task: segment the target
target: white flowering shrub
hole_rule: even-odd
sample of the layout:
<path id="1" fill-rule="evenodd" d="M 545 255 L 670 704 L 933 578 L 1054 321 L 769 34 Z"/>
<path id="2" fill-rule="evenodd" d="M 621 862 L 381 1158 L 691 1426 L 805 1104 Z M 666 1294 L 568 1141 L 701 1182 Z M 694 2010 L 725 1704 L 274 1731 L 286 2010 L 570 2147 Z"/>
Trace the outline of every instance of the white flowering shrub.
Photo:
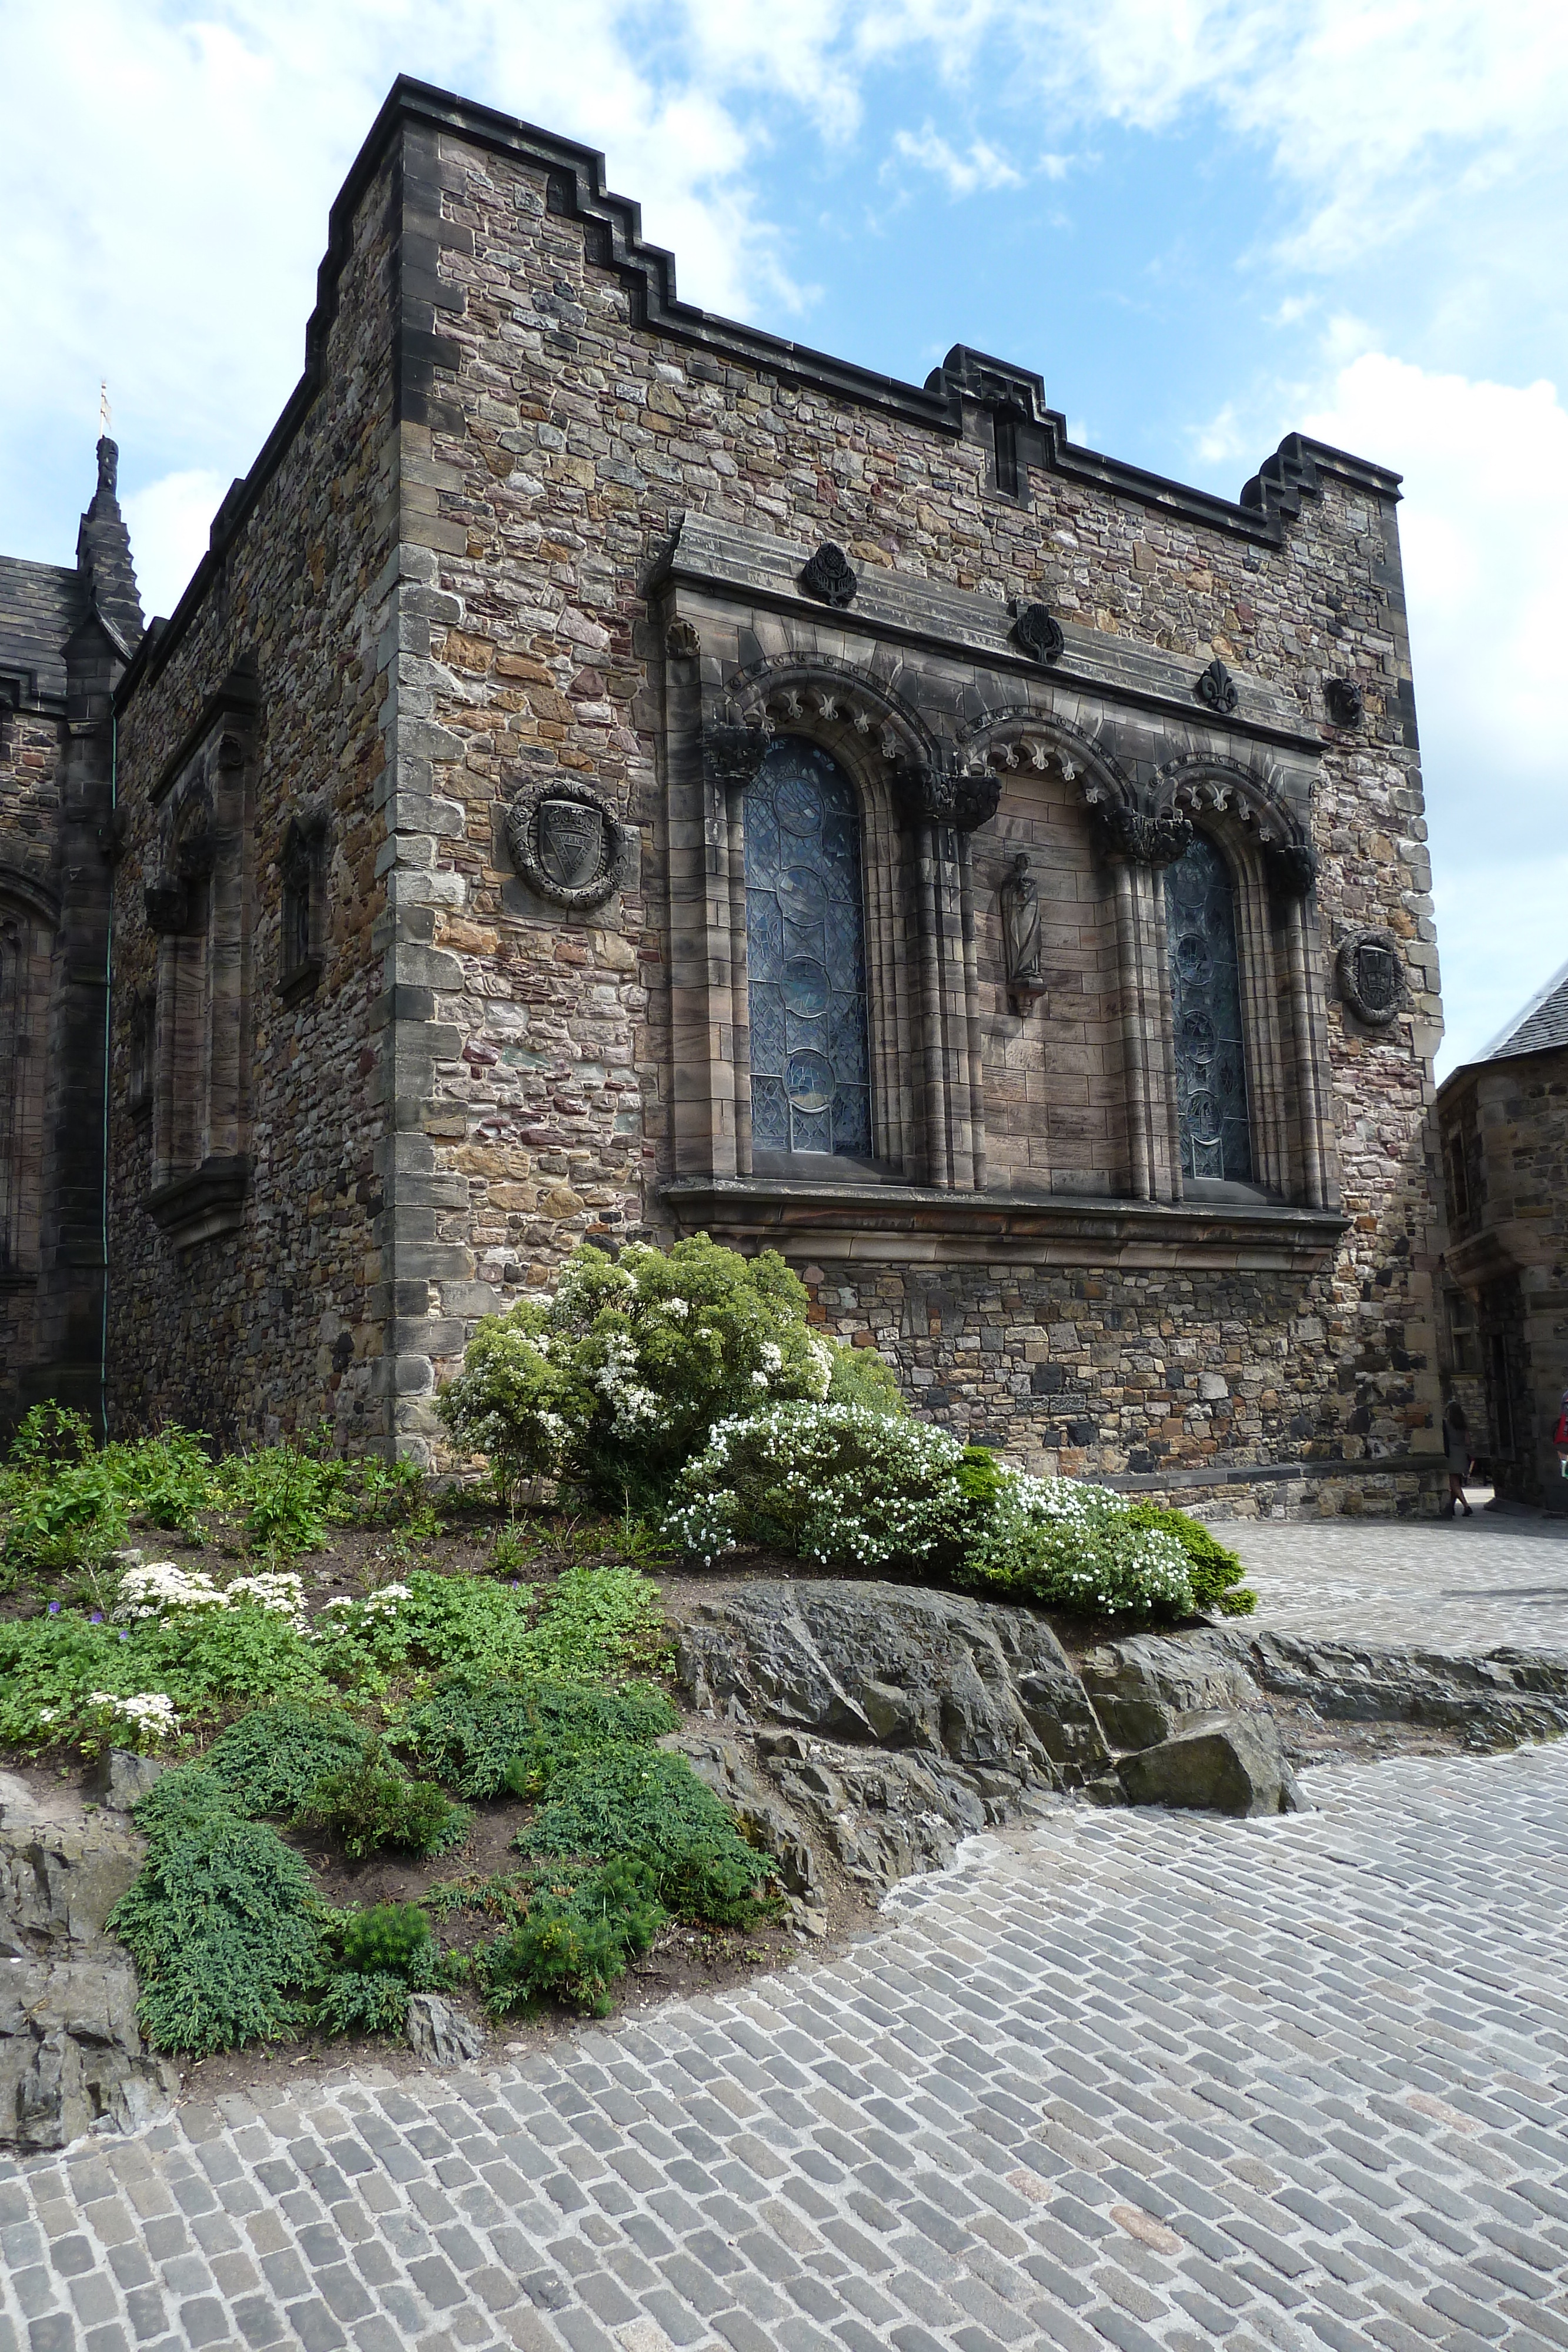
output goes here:
<path id="1" fill-rule="evenodd" d="M 1175 1535 L 1140 1525 L 1130 1504 L 1112 1490 L 1064 1478 L 1040 1479 L 998 1465 L 990 1510 L 966 1550 L 957 1580 L 1083 1615 L 1168 1621 L 1193 1613 L 1196 1604 L 1187 1553 Z"/>
<path id="2" fill-rule="evenodd" d="M 857 1404 L 785 1402 L 716 1423 L 706 1449 L 685 1467 L 664 1524 L 666 1537 L 707 1561 L 736 1547 L 763 1546 L 844 1569 L 874 1571 L 896 1563 L 946 1567 L 957 1558 L 967 1536 L 970 1507 L 957 1475 L 967 1449 L 947 1432 L 907 1419 L 891 1420 Z"/>
<path id="3" fill-rule="evenodd" d="M 442 1392 L 438 1408 L 455 1444 L 465 1453 L 485 1454 L 505 1502 L 528 1480 L 546 1475 L 562 1480 L 614 1507 L 660 1502 L 716 1422 L 785 1401 L 821 1402 L 839 1384 L 853 1384 L 883 1414 L 904 1411 L 892 1373 L 866 1350 L 847 1351 L 809 1328 L 805 1288 L 776 1252 L 747 1259 L 700 1234 L 675 1244 L 667 1255 L 649 1245 L 628 1245 L 617 1259 L 584 1244 L 565 1262 L 553 1297 L 527 1299 L 503 1316 L 484 1318 L 468 1347 L 463 1370 Z"/>

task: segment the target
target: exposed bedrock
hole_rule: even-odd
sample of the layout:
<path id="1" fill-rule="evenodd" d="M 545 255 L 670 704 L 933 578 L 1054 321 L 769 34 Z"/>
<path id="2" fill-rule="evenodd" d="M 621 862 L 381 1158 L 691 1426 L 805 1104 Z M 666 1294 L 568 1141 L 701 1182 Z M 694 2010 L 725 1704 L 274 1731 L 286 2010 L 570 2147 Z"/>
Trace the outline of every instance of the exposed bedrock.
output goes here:
<path id="1" fill-rule="evenodd" d="M 675 1592 L 679 1680 L 692 1705 L 737 1722 L 787 1724 L 841 1743 L 863 1743 L 943 1759 L 972 1771 L 1000 1770 L 1017 1780 L 1069 1786 L 1105 1768 L 1107 1747 L 1083 1687 L 1051 1628 L 1028 1611 L 880 1582 L 768 1580 L 698 1601 L 684 1616 Z"/>
<path id="2" fill-rule="evenodd" d="M 129 2128 L 155 2113 L 176 2084 L 175 2069 L 146 2049 L 137 2028 L 137 1978 L 129 1955 L 104 1933 L 104 1920 L 140 1870 L 144 1843 L 121 1819 L 62 1821 L 37 1812 L 23 1782 L 0 1775 L 0 2143 L 25 2152 L 63 2147 L 98 2122 Z"/>

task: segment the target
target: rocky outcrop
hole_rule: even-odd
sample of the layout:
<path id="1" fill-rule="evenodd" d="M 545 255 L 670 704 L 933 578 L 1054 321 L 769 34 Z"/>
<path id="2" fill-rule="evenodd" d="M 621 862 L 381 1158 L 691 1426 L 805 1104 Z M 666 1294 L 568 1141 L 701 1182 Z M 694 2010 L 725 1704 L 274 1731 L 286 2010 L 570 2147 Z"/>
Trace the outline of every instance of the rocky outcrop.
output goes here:
<path id="1" fill-rule="evenodd" d="M 1276 1723 L 1264 1712 L 1182 1715 L 1171 1734 L 1121 1759 L 1117 1775 L 1128 1803 L 1213 1811 L 1242 1818 L 1303 1810 L 1298 1786 L 1283 1757 Z"/>
<path id="2" fill-rule="evenodd" d="M 1264 1697 L 1244 1662 L 1221 1633 L 1205 1631 L 1175 1637 L 1146 1635 L 1129 1637 L 1092 1651 L 1081 1662 L 1082 1679 L 1108 1740 L 1119 1749 L 1144 1749 L 1170 1738 L 1186 1717 L 1216 1710 L 1251 1713 L 1265 1708 Z"/>
<path id="3" fill-rule="evenodd" d="M 1485 1654 L 1469 1654 L 1319 1640 L 1281 1633 L 1226 1628 L 1209 1633 L 1208 1643 L 1228 1652 L 1265 1691 L 1297 1701 L 1327 1719 L 1407 1722 L 1454 1730 L 1479 1747 L 1513 1744 L 1522 1738 L 1554 1738 L 1568 1730 L 1568 1659 L 1502 1646 Z"/>
<path id="4" fill-rule="evenodd" d="M 1026 1610 L 880 1582 L 766 1579 L 697 1601 L 684 1617 L 674 1595 L 678 1679 L 692 1706 L 735 1722 L 782 1724 L 839 1744 L 864 1743 L 897 1752 L 910 1749 L 973 1772 L 1000 1771 L 1021 1782 L 1074 1785 L 1105 1768 L 1107 1747 L 1082 1685 L 1049 1626 Z"/>
<path id="5" fill-rule="evenodd" d="M 154 2114 L 176 2085 L 175 2069 L 146 2049 L 136 2025 L 137 1981 L 130 1958 L 104 1933 L 104 1920 L 140 1871 L 143 1843 L 120 1818 L 51 1819 L 52 1808 L 31 1803 L 25 1784 L 7 1775 L 0 1836 L 0 2144 L 28 2152 L 61 2147 L 100 2121 L 129 2128 Z"/>
<path id="6" fill-rule="evenodd" d="M 694 1769 L 736 1811 L 760 1849 L 771 1855 L 784 1891 L 810 1909 L 823 1900 L 826 1863 L 831 1859 L 864 1893 L 875 1898 L 904 1877 L 946 1865 L 964 1837 L 1017 1816 L 1034 1792 L 1025 1775 L 996 1769 L 967 1770 L 925 1753 L 854 1747 L 782 1730 L 707 1735 L 695 1727 L 664 1743 L 689 1759 Z"/>

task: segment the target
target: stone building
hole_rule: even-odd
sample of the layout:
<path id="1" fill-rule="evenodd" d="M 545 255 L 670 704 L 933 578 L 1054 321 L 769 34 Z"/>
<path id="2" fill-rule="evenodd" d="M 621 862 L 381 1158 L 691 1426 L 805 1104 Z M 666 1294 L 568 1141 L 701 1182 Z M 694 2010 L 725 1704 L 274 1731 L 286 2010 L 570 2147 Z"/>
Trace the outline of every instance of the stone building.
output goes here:
<path id="1" fill-rule="evenodd" d="M 117 447 L 107 437 L 99 443 L 97 488 L 80 523 L 74 567 L 0 558 L 0 1433 L 37 1397 L 55 1393 L 99 1419 L 102 1402 L 105 1213 L 105 1013 L 110 977 L 109 921 L 114 820 L 112 693 L 141 638 L 142 621 L 128 538 L 116 495 Z"/>
<path id="2" fill-rule="evenodd" d="M 1450 1073 L 1437 1094 L 1437 1119 L 1445 1183 L 1448 1243 L 1442 1263 L 1448 1383 L 1465 1407 L 1474 1445 L 1500 1496 L 1558 1512 L 1568 1511 L 1568 1486 L 1552 1438 L 1568 1382 L 1568 969 L 1565 965 L 1477 1060 Z"/>
<path id="3" fill-rule="evenodd" d="M 392 93 L 334 207 L 303 377 L 171 620 L 152 625 L 117 692 L 125 855 L 116 870 L 110 1159 L 110 1391 L 126 1424 L 175 1413 L 235 1434 L 332 1420 L 346 1443 L 432 1445 L 434 1392 L 478 1315 L 542 1284 L 576 1240 L 695 1233 L 785 1251 L 831 1330 L 884 1349 L 925 1412 L 1035 1461 L 1208 1500 L 1416 1507 L 1435 1463 L 1437 1185 L 1426 1129 L 1440 1009 L 1392 473 L 1292 435 L 1233 503 L 1073 446 L 1035 373 L 962 347 L 915 387 L 694 310 L 590 151 L 407 81 Z"/>

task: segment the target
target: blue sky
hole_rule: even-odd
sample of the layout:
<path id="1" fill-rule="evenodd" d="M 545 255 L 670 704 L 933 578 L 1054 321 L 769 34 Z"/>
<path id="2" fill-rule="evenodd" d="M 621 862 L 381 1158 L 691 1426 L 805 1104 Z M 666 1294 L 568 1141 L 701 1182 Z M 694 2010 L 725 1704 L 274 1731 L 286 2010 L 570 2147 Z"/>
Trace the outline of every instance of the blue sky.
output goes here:
<path id="1" fill-rule="evenodd" d="M 1558 0 L 217 0 L 200 9 L 175 0 L 0 0 L 0 60 L 27 105 L 10 110 L 1 156 L 0 549 L 68 562 L 90 477 L 99 375 L 109 375 L 126 502 L 149 609 L 171 609 L 231 477 L 246 471 L 297 375 L 329 203 L 394 73 L 406 69 L 607 149 L 613 185 L 643 201 L 647 232 L 673 247 L 687 298 L 915 381 L 957 340 L 1037 368 L 1076 438 L 1231 496 L 1287 429 L 1305 428 L 1398 468 L 1449 1029 L 1445 1066 L 1478 1048 L 1568 952 L 1568 843 L 1559 706 L 1568 622 L 1568 464 L 1563 247 L 1568 224 L 1568 13 Z"/>

